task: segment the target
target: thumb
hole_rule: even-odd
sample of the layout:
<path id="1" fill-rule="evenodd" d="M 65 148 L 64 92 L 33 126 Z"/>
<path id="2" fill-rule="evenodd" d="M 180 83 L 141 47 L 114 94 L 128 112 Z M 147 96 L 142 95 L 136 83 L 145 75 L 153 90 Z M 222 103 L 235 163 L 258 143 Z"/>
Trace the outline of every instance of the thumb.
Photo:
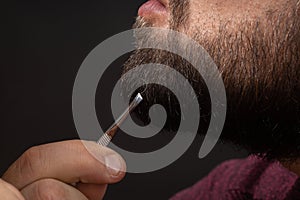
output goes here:
<path id="1" fill-rule="evenodd" d="M 24 198 L 18 190 L 14 187 L 8 183 L 3 181 L 4 180 L 0 179 L 0 199 L 9 200 L 25 200 Z"/>

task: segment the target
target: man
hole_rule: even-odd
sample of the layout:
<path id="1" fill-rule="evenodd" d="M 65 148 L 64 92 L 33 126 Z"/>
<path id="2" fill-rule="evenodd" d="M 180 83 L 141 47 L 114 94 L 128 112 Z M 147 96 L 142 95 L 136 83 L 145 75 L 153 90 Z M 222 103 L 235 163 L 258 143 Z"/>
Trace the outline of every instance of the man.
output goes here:
<path id="1" fill-rule="evenodd" d="M 173 199 L 300 199 L 298 175 L 300 175 L 299 151 L 300 147 L 299 122 L 299 109 L 300 41 L 300 0 L 268 0 L 264 1 L 254 0 L 249 1 L 239 0 L 175 0 L 163 1 L 151 0 L 142 6 L 139 11 L 139 17 L 135 27 L 153 26 L 173 29 L 184 33 L 195 40 L 204 47 L 214 60 L 222 74 L 226 88 L 228 100 L 228 112 L 224 131 L 222 135 L 224 140 L 228 140 L 245 147 L 262 158 L 252 156 L 245 160 L 236 160 L 227 162 L 221 165 L 205 178 L 193 187 L 174 196 Z M 0 195 L 4 199 L 81 199 L 100 199 L 103 195 L 107 184 L 118 181 L 125 175 L 121 171 L 125 169 L 125 163 L 117 154 L 106 148 L 99 148 L 93 143 L 87 143 L 109 167 L 107 168 L 89 155 L 78 140 L 61 143 L 51 144 L 32 148 L 13 164 L 4 175 Z M 125 65 L 125 72 L 140 64 L 155 62 L 167 64 L 179 71 L 188 78 L 200 97 L 203 87 L 201 77 L 195 73 L 190 65 L 176 56 L 168 53 L 155 50 L 138 50 L 131 57 Z M 154 86 L 145 92 L 145 101 L 150 104 L 160 102 L 169 106 L 171 111 L 177 108 L 169 93 L 158 87 Z M 125 87 L 130 88 L 136 78 L 132 76 L 130 80 L 123 80 Z M 171 116 L 175 121 L 178 117 L 177 112 L 172 112 Z M 149 75 L 155 76 L 160 74 L 154 69 Z M 165 98 L 152 98 L 154 93 Z M 60 162 L 58 166 L 47 164 Z M 81 182 L 74 187 L 69 184 Z M 170 128 L 175 124 L 170 122 Z M 62 170 L 59 166 L 66 166 Z"/>
<path id="2" fill-rule="evenodd" d="M 300 145 L 299 102 L 300 86 L 299 82 L 300 68 L 300 1 L 296 0 L 287 1 L 279 0 L 256 1 L 212 0 L 188 0 L 184 1 L 150 1 L 140 8 L 139 13 L 140 17 L 136 23 L 136 27 L 145 27 L 149 26 L 169 28 L 186 34 L 204 47 L 217 65 L 222 75 L 225 84 L 228 102 L 228 111 L 225 126 L 221 138 L 247 148 L 250 152 L 256 155 L 244 160 L 235 160 L 226 162 L 218 167 L 205 178 L 194 186 L 174 196 L 172 199 L 300 199 L 300 182 L 298 177 L 300 173 Z M 141 64 L 150 63 L 161 63 L 173 67 L 187 78 L 197 93 L 204 114 L 201 118 L 206 119 L 211 114 L 205 110 L 209 105 L 205 99 L 203 81 L 190 64 L 177 56 L 170 53 L 151 49 L 141 50 L 136 51 L 125 65 L 125 73 Z M 171 93 L 157 86 L 148 87 L 143 96 L 150 104 L 161 103 L 170 109 L 168 114 L 173 120 L 168 124 L 171 128 L 175 126 L 179 111 Z M 160 70 L 153 67 L 152 71 L 137 74 L 124 81 L 125 90 L 129 90 L 137 78 L 160 77 Z M 169 83 L 176 86 L 176 80 L 171 78 L 166 79 Z M 148 42 L 146 37 L 142 42 Z M 141 110 L 142 116 L 146 116 Z M 200 128 L 199 133 L 203 133 Z"/>
<path id="3" fill-rule="evenodd" d="M 296 0 L 286 1 L 281 0 L 277 1 L 270 0 L 264 1 L 250 0 L 252 1 L 216 0 L 187 0 L 185 1 L 150 1 L 140 8 L 139 13 L 140 17 L 136 23 L 136 27 L 152 26 L 169 28 L 186 34 L 204 47 L 216 63 L 222 75 L 225 84 L 228 101 L 228 111 L 225 126 L 222 135 L 223 139 L 245 147 L 251 152 L 259 156 L 251 156 L 245 160 L 235 160 L 226 162 L 218 167 L 204 179 L 191 188 L 173 197 L 175 199 L 300 199 L 300 182 L 298 178 L 300 171 L 299 159 L 300 155 L 299 114 L 300 86 L 299 82 L 300 68 L 300 1 Z M 125 65 L 125 73 L 141 64 L 159 62 L 172 67 L 183 74 L 189 81 L 197 93 L 199 100 L 205 98 L 201 77 L 195 72 L 190 64 L 177 56 L 170 53 L 157 50 L 142 49 L 135 52 Z M 162 103 L 169 109 L 170 116 L 173 120 L 168 124 L 172 129 L 179 113 L 170 92 L 156 86 L 149 86 L 143 95 L 150 104 Z M 124 81 L 125 89 L 129 90 L 137 78 L 160 77 L 160 70 L 153 67 L 152 71 L 137 74 Z M 176 86 L 176 80 L 171 78 L 165 80 Z M 207 109 L 207 103 L 202 101 L 202 109 Z M 146 37 L 142 42 L 148 42 Z M 146 116 L 143 112 L 141 116 Z M 202 118 L 207 118 L 204 114 Z"/>

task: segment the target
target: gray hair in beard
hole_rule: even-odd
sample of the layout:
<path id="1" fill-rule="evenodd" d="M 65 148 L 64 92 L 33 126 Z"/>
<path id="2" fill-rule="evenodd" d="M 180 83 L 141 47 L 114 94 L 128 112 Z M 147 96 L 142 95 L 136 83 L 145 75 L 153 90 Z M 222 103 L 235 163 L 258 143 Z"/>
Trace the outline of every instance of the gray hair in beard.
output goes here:
<path id="1" fill-rule="evenodd" d="M 149 35 L 147 32 L 145 38 L 143 34 L 138 34 L 136 43 L 137 49 L 130 57 L 124 65 L 123 72 L 124 74 L 137 66 L 150 63 L 161 64 L 171 67 L 179 72 L 189 81 L 183 84 L 190 84 L 196 92 L 198 98 L 202 97 L 201 102 L 208 99 L 208 95 L 203 95 L 208 91 L 201 77 L 191 64 L 179 56 L 163 50 L 151 49 L 139 49 L 140 44 L 144 44 L 150 41 L 157 41 L 158 43 L 163 40 L 167 40 L 168 35 L 160 35 L 160 33 L 153 32 Z M 136 113 L 139 113 L 139 117 L 144 121 L 149 121 L 148 115 L 147 113 L 150 107 L 155 104 L 162 104 L 168 113 L 168 118 L 166 128 L 169 130 L 176 130 L 176 125 L 181 116 L 180 107 L 189 111 L 189 105 L 194 99 L 185 99 L 184 103 L 179 106 L 176 98 L 169 89 L 159 85 L 150 84 L 135 92 L 142 92 L 144 97 L 143 106 L 140 106 Z M 161 68 L 152 67 L 154 70 L 148 71 L 141 70 L 133 76 L 126 79 L 122 78 L 122 83 L 124 95 L 130 95 L 131 88 L 133 88 L 137 79 L 144 80 L 152 76 L 154 80 L 159 80 L 163 82 L 167 82 L 170 85 L 175 86 L 176 91 L 182 92 L 181 96 L 186 96 L 183 89 L 187 86 L 178 84 L 176 78 L 171 76 L 162 76 L 163 73 Z M 136 28 L 148 27 L 152 25 L 141 18 L 138 18 L 134 26 Z M 210 104 L 207 106 L 202 106 L 206 108 L 210 108 Z M 205 113 L 202 109 L 200 113 Z"/>

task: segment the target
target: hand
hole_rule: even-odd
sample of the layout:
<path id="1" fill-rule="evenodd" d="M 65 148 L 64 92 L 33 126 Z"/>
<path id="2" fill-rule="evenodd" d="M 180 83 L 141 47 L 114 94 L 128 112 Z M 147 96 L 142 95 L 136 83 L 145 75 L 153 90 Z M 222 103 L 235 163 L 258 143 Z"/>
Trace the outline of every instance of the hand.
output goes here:
<path id="1" fill-rule="evenodd" d="M 123 159 L 116 153 L 108 148 L 102 147 L 93 142 L 84 142 L 85 144 L 92 153 L 90 154 L 84 146 L 81 141 L 75 140 L 50 144 L 34 147 L 28 150 L 16 161 L 10 167 L 2 177 L 4 181 L 0 181 L 0 199 L 9 200 L 23 199 L 34 200 L 54 199 L 69 200 L 98 200 L 103 198 L 108 184 L 119 182 L 124 177 L 126 169 L 126 165 Z M 77 183 L 76 186 L 72 186 L 73 183 Z M 92 154 L 97 158 L 93 158 Z"/>

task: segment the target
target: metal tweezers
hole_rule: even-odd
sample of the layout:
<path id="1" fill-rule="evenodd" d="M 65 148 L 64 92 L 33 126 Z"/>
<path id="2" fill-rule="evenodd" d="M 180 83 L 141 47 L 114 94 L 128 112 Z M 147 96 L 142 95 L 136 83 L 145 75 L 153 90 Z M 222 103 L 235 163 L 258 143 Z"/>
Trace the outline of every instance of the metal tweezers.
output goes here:
<path id="1" fill-rule="evenodd" d="M 115 135 L 117 131 L 120 126 L 127 118 L 131 112 L 133 110 L 142 102 L 143 98 L 140 93 L 138 93 L 134 100 L 133 100 L 129 106 L 123 113 L 115 122 L 115 123 L 111 125 L 111 126 L 100 138 L 96 143 L 102 146 L 108 146 L 112 139 Z"/>

